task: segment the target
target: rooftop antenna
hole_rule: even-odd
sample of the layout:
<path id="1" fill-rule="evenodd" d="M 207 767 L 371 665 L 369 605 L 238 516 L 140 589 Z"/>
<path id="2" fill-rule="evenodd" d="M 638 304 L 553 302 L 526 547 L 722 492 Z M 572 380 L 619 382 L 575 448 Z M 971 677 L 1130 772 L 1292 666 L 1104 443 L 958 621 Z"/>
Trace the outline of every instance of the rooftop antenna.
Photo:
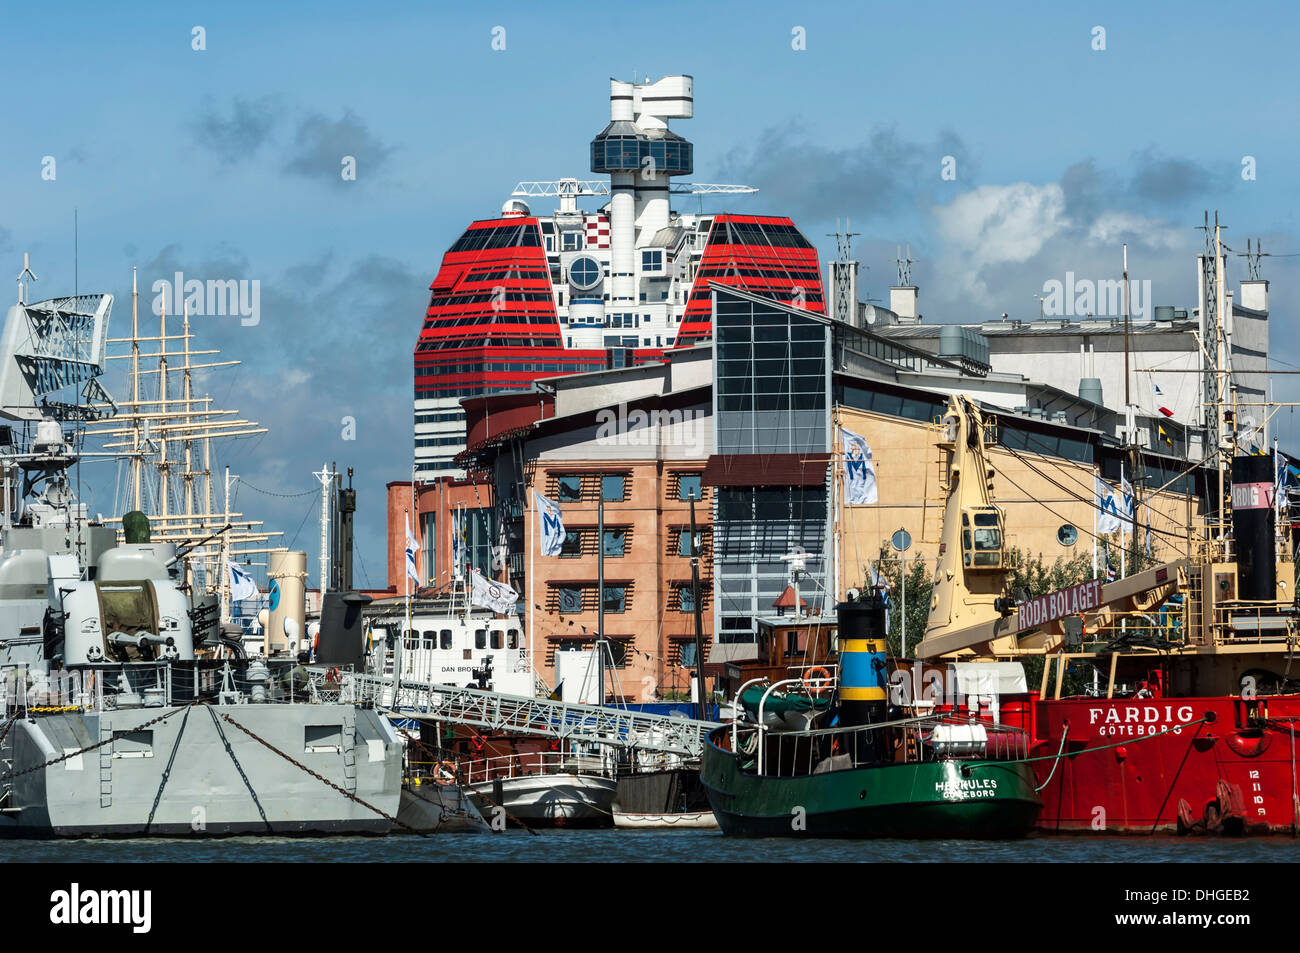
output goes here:
<path id="1" fill-rule="evenodd" d="M 1248 280 L 1255 281 L 1261 280 L 1261 257 L 1271 257 L 1270 253 L 1262 253 L 1262 239 L 1255 239 L 1252 252 L 1252 240 L 1247 238 L 1247 253 L 1237 253 L 1239 257 L 1245 257 L 1248 270 Z"/>
<path id="2" fill-rule="evenodd" d="M 27 288 L 27 279 L 34 281 L 38 280 L 34 273 L 30 270 L 30 254 L 25 252 L 23 257 L 24 261 L 23 269 L 17 279 L 18 287 L 18 305 L 24 305 L 28 302 L 26 300 Z"/>
<path id="3" fill-rule="evenodd" d="M 844 219 L 844 232 L 840 231 L 840 222 L 837 217 L 837 231 L 827 236 L 836 238 L 836 259 L 832 266 L 832 273 L 835 296 L 833 317 L 838 320 L 847 324 L 853 323 L 856 307 L 856 282 L 852 277 L 853 262 L 851 247 L 851 239 L 860 234 L 849 231 L 851 224 L 849 219 Z"/>
<path id="4" fill-rule="evenodd" d="M 904 257 L 900 247 L 896 261 L 898 269 L 898 287 L 911 287 L 910 265 L 917 261 L 910 258 L 910 242 L 906 247 L 906 256 Z"/>

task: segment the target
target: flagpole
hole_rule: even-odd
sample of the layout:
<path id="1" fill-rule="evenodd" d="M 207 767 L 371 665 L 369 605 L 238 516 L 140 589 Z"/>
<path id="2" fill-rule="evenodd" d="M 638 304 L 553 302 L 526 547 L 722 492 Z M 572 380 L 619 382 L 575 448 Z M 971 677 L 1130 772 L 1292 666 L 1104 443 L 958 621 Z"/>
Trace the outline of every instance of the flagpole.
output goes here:
<path id="1" fill-rule="evenodd" d="M 1098 505 L 1100 505 L 1100 498 L 1092 509 L 1093 528 L 1092 539 L 1092 578 L 1096 580 L 1098 573 Z M 1098 466 L 1094 465 L 1094 496 L 1098 495 L 1097 481 L 1100 479 Z"/>
<path id="2" fill-rule="evenodd" d="M 1120 524 L 1121 544 L 1121 557 L 1120 578 L 1126 578 L 1126 548 L 1127 550 L 1124 514 L 1121 514 Z M 1121 459 L 1120 468 L 1120 500 L 1126 511 L 1128 507 L 1126 502 L 1124 489 L 1125 485 L 1125 479 L 1124 464 Z"/>
<path id="3" fill-rule="evenodd" d="M 530 677 L 533 683 L 533 693 L 536 693 L 536 677 L 534 657 L 535 596 L 535 553 L 539 542 L 536 524 L 537 509 L 535 497 L 530 487 L 525 487 L 526 507 L 532 512 L 528 526 L 527 536 L 530 540 L 528 578 L 528 600 L 526 608 L 528 619 L 528 653 Z"/>

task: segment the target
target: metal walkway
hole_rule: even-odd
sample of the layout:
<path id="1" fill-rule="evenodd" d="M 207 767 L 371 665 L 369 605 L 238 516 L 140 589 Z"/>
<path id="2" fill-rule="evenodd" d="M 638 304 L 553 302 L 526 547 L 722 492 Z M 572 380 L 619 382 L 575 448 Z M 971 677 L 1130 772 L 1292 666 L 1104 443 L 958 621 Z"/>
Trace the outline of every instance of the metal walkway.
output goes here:
<path id="1" fill-rule="evenodd" d="M 344 697 L 360 702 L 369 701 L 402 717 L 423 718 L 476 727 L 572 741 L 611 744 L 642 751 L 698 757 L 702 754 L 708 733 L 718 727 L 718 723 L 635 712 L 613 708 L 499 694 L 494 692 L 402 680 L 398 699 L 392 699 L 392 677 L 344 673 Z"/>

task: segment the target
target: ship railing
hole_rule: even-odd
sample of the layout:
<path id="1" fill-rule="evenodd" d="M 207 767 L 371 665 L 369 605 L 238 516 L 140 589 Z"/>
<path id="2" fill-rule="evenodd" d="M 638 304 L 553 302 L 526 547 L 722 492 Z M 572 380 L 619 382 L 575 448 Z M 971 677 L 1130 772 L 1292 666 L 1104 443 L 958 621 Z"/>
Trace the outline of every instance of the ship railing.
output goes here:
<path id="1" fill-rule="evenodd" d="M 1217 602 L 1214 612 L 1214 626 L 1225 642 L 1232 644 L 1271 644 L 1286 645 L 1294 638 L 1296 623 L 1289 605 L 1284 606 L 1275 601 L 1265 600 L 1226 600 Z"/>
<path id="2" fill-rule="evenodd" d="M 616 773 L 613 761 L 602 755 L 588 755 L 554 751 L 539 751 L 504 755 L 460 762 L 458 766 L 460 783 L 470 785 L 534 775 L 575 774 L 613 778 Z"/>
<path id="3" fill-rule="evenodd" d="M 846 726 L 795 732 L 766 731 L 761 725 L 745 725 L 732 731 L 734 751 L 738 757 L 753 756 L 742 768 L 767 777 L 801 777 L 832 770 L 843 770 L 887 763 L 895 759 L 892 740 L 895 729 L 910 735 L 922 762 L 974 760 L 1008 761 L 1027 758 L 1032 740 L 1023 730 L 949 712 L 939 712 L 866 725 Z M 963 748 L 949 741 L 942 748 L 933 745 L 935 728 L 946 727 L 983 729 L 986 741 Z"/>
<path id="4" fill-rule="evenodd" d="M 309 669 L 307 678 L 295 673 L 296 661 L 285 659 L 228 660 L 204 659 L 183 661 L 105 662 L 54 671 L 47 666 L 13 665 L 0 667 L 0 715 L 6 716 L 15 710 L 42 713 L 77 710 L 90 712 L 182 705 L 195 701 L 313 704 L 347 700 L 346 682 L 337 671 Z"/>

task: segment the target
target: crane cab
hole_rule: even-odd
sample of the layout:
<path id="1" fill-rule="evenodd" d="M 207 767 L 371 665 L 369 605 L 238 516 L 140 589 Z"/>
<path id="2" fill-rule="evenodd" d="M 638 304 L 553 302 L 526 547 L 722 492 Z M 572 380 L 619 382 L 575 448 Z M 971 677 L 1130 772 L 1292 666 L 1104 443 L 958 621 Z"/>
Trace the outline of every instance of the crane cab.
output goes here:
<path id="1" fill-rule="evenodd" d="M 963 565 L 967 571 L 991 570 L 1000 571 L 1006 568 L 1005 537 L 1002 513 L 996 506 L 964 508 L 961 516 Z"/>

